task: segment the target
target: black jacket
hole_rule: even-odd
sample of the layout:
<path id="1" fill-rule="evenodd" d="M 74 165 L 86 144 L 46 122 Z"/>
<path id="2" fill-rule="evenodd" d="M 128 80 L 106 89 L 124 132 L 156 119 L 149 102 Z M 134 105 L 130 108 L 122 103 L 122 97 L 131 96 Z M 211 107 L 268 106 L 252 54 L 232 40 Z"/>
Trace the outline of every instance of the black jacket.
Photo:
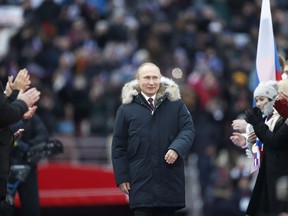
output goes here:
<path id="1" fill-rule="evenodd" d="M 6 179 L 9 174 L 9 154 L 10 146 L 13 140 L 13 132 L 9 129 L 9 125 L 13 124 L 20 120 L 24 114 L 29 109 L 24 101 L 20 100 L 9 101 L 5 95 L 3 87 L 0 82 L 0 200 L 4 197 L 6 193 Z"/>
<path id="2" fill-rule="evenodd" d="M 276 124 L 272 133 L 264 122 L 260 122 L 253 126 L 256 134 L 263 144 L 264 144 L 262 161 L 253 191 L 247 211 L 247 214 L 251 216 L 274 215 L 279 215 L 279 213 L 288 211 L 288 199 L 285 203 L 278 199 L 277 194 L 277 184 L 279 179 L 284 176 L 288 176 L 288 127 L 283 118 L 280 118 Z"/>

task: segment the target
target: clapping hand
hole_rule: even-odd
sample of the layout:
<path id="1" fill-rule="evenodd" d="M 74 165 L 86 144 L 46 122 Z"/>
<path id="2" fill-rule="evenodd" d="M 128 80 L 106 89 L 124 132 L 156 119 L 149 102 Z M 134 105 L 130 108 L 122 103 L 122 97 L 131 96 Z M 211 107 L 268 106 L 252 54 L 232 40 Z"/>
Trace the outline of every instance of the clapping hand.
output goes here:
<path id="1" fill-rule="evenodd" d="M 246 131 L 247 122 L 243 119 L 236 119 L 234 120 L 233 120 L 232 124 L 232 128 L 235 130 L 239 131 L 241 133 L 245 133 Z"/>
<path id="2" fill-rule="evenodd" d="M 245 112 L 245 117 L 246 115 L 245 119 L 247 123 L 249 123 L 254 126 L 255 125 L 259 122 L 263 121 L 262 113 L 260 109 L 257 107 L 253 107 L 255 108 L 248 108 Z"/>
<path id="3" fill-rule="evenodd" d="M 20 90 L 19 95 L 18 93 L 17 99 L 22 100 L 25 102 L 28 108 L 33 106 L 40 98 L 40 93 L 36 88 L 33 88 L 29 89 L 27 91 L 23 92 L 23 90 Z"/>
<path id="4" fill-rule="evenodd" d="M 35 113 L 37 108 L 38 107 L 34 105 L 30 107 L 29 106 L 28 110 L 23 116 L 24 119 L 28 119 L 32 117 Z"/>
<path id="5" fill-rule="evenodd" d="M 236 132 L 233 132 L 232 136 L 230 136 L 230 139 L 233 143 L 235 145 L 242 148 L 246 145 L 246 140 L 244 136 L 240 133 Z"/>
<path id="6" fill-rule="evenodd" d="M 30 75 L 29 75 L 27 70 L 25 69 L 23 69 L 19 71 L 15 79 L 14 78 L 13 76 L 8 76 L 8 80 L 5 87 L 5 94 L 8 98 L 11 95 L 13 90 L 23 90 L 23 91 L 27 90 L 30 86 L 31 82 L 30 79 Z"/>
<path id="7" fill-rule="evenodd" d="M 20 70 L 14 80 L 13 77 L 13 76 L 8 77 L 9 86 L 10 86 L 12 90 L 23 90 L 23 91 L 27 90 L 30 86 L 31 82 L 30 79 L 30 75 L 29 75 L 27 70 L 25 69 L 21 69 L 23 70 Z"/>

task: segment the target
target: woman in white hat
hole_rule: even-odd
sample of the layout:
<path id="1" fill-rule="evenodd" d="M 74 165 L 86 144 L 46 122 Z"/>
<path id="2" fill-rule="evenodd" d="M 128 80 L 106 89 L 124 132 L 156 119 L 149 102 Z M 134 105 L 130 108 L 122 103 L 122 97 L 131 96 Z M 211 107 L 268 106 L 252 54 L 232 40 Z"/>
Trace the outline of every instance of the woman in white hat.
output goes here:
<path id="1" fill-rule="evenodd" d="M 263 107 L 259 106 L 252 108 L 246 110 L 246 116 L 245 120 L 252 125 L 256 135 L 264 145 L 261 164 L 252 194 L 246 213 L 251 216 L 264 215 L 280 215 L 280 213 L 288 212 L 288 200 L 281 200 L 277 193 L 277 185 L 281 178 L 288 175 L 288 162 L 287 158 L 288 154 L 288 120 L 279 115 L 279 113 L 275 110 L 273 111 L 273 115 L 267 115 L 269 110 L 273 110 L 273 106 L 271 109 L 271 103 Z M 271 88 L 263 88 L 261 92 L 271 96 L 272 88 L 270 92 L 266 93 Z M 265 122 L 262 116 L 264 112 L 267 116 Z M 276 97 L 271 101 L 274 106 L 274 104 Z M 278 83 L 281 87 L 282 80 Z"/>
<path id="2" fill-rule="evenodd" d="M 233 143 L 238 146 L 246 149 L 246 154 L 249 158 L 253 158 L 253 164 L 251 168 L 251 172 L 257 171 L 260 166 L 260 156 L 262 152 L 263 147 L 260 142 L 256 142 L 256 135 L 253 129 L 252 125 L 248 124 L 245 120 L 240 120 L 238 119 L 233 121 L 232 126 L 234 130 L 238 130 L 239 128 L 243 128 L 238 132 L 234 131 L 230 139 Z M 275 123 L 279 117 L 278 113 L 273 109 L 273 106 L 277 95 L 278 85 L 277 81 L 270 81 L 264 82 L 259 84 L 255 89 L 253 94 L 256 106 L 260 109 L 262 113 L 266 123 L 272 131 Z"/>

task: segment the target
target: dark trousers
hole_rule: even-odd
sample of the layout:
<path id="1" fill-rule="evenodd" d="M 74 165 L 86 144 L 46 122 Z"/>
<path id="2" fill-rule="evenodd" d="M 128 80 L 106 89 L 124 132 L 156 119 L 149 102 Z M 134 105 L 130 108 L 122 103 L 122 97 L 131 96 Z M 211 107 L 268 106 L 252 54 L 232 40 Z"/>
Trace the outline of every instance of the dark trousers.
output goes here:
<path id="1" fill-rule="evenodd" d="M 0 143 L 0 200 L 5 200 L 7 187 L 7 179 L 9 175 L 10 165 L 10 159 L 9 154 L 10 146 L 11 145 L 7 144 Z"/>
<path id="2" fill-rule="evenodd" d="M 35 165 L 34 168 L 32 164 L 32 168 L 26 180 L 20 184 L 18 191 L 21 204 L 21 216 L 40 216 L 40 210 L 39 197 L 38 184 L 37 169 Z"/>
<path id="3" fill-rule="evenodd" d="M 176 211 L 175 208 L 163 207 L 156 207 L 152 208 L 139 208 L 133 209 L 134 216 L 174 216 Z"/>

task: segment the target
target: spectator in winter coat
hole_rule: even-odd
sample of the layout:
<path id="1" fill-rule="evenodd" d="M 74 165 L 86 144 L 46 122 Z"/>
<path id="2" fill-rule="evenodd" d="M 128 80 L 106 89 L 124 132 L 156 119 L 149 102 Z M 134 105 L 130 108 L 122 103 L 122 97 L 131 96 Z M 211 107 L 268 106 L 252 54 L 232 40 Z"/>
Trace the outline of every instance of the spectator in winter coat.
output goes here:
<path id="1" fill-rule="evenodd" d="M 10 92 L 5 95 L 3 86 L 1 82 L 0 83 L 0 141 L 0 203 L 4 202 L 6 195 L 6 184 L 9 173 L 9 153 L 14 134 L 9 125 L 13 124 L 17 122 L 23 117 L 25 113 L 29 113 L 29 109 L 33 110 L 35 109 L 33 105 L 39 100 L 40 96 L 40 92 L 36 88 L 32 88 L 28 89 L 30 84 L 30 80 L 28 72 L 25 68 L 24 70 L 20 70 L 15 79 L 13 77 L 9 77 L 8 83 L 5 91 L 10 90 Z M 15 95 L 15 100 L 8 100 Z M 6 96 L 10 96 L 9 98 Z"/>
<path id="2" fill-rule="evenodd" d="M 194 140 L 195 132 L 192 118 L 186 106 L 180 98 L 180 92 L 177 84 L 173 81 L 167 78 L 162 77 L 159 69 L 154 63 L 144 63 L 137 69 L 136 79 L 126 84 L 122 90 L 122 105 L 118 108 L 113 135 L 112 148 L 112 161 L 116 182 L 121 191 L 129 195 L 129 204 L 135 216 L 145 215 L 146 216 L 154 216 L 158 215 L 173 216 L 176 210 L 185 207 L 185 193 L 184 156 L 189 150 Z"/>
<path id="3" fill-rule="evenodd" d="M 241 133 L 235 131 L 230 138 L 233 143 L 238 146 L 246 149 L 246 153 L 247 157 L 252 159 L 251 173 L 252 172 L 258 171 L 261 161 L 261 157 L 263 149 L 263 144 L 258 140 L 254 131 L 252 125 L 248 124 L 245 120 L 236 119 L 232 124 L 233 130 L 238 130 L 242 132 L 247 132 L 244 135 Z M 278 81 L 272 81 L 263 82 L 259 83 L 259 84 L 254 91 L 253 95 L 255 100 L 256 107 L 260 109 L 263 116 L 265 120 L 265 124 L 269 127 L 270 131 L 273 131 L 274 127 L 280 116 L 277 112 L 273 107 L 278 91 Z"/>
<path id="4" fill-rule="evenodd" d="M 281 214 L 288 213 L 288 199 L 280 200 L 277 194 L 277 184 L 280 179 L 288 176 L 288 163 L 287 158 L 288 152 L 288 148 L 287 144 L 288 140 L 288 127 L 287 116 L 283 115 L 282 110 L 287 110 L 287 106 L 280 104 L 278 99 L 276 99 L 274 106 L 278 112 L 274 112 L 270 119 L 275 119 L 269 125 L 265 123 L 260 109 L 257 107 L 253 109 L 251 108 L 246 111 L 246 121 L 252 125 L 257 136 L 264 146 L 261 164 L 252 194 L 247 211 L 247 215 L 266 215 L 277 216 Z M 278 85 L 278 93 L 277 98 L 279 97 L 279 93 L 283 87 L 283 83 L 286 87 L 284 89 L 288 89 L 288 80 L 281 80 Z M 288 92 L 283 92 L 287 94 Z"/>

